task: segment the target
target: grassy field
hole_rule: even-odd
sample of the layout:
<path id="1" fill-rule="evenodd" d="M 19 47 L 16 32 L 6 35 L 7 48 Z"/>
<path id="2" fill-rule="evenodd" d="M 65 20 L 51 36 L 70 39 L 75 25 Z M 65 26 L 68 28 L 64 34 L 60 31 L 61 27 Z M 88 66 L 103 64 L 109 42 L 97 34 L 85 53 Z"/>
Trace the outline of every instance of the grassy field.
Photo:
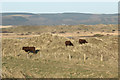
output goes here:
<path id="1" fill-rule="evenodd" d="M 28 34 L 32 33 L 33 34 L 34 33 L 39 34 L 40 33 L 47 32 L 62 33 L 70 33 L 73 32 L 71 33 L 76 32 L 90 32 L 88 33 L 94 32 L 92 33 L 97 32 L 102 32 L 100 33 L 105 32 L 111 33 L 109 32 L 115 32 L 112 30 L 116 30 L 117 32 L 118 28 L 118 25 L 113 25 L 111 24 L 107 25 L 99 24 L 97 25 L 73 25 L 75 26 L 70 25 L 66 25 L 62 26 L 63 25 L 53 26 L 14 26 L 10 28 L 4 28 L 1 30 L 5 31 L 17 33 L 30 33 Z"/>
<path id="2" fill-rule="evenodd" d="M 14 33 L 5 33 L 3 34 L 2 43 L 2 77 L 5 78 L 57 78 L 117 78 L 118 76 L 118 45 L 117 26 L 115 25 L 78 25 L 74 26 L 35 26 L 35 28 L 32 27 L 34 26 L 21 26 L 8 28 L 4 28 L 3 31 L 11 31 Z M 27 53 L 21 49 L 24 46 L 32 46 L 36 47 L 36 50 L 41 50 L 36 54 L 34 54 L 30 53 L 27 57 Z M 77 42 L 79 38 L 87 39 L 88 43 L 82 45 Z M 69 40 L 75 45 L 66 47 L 65 44 L 65 40 Z M 31 35 L 35 35 L 36 36 L 29 37 L 27 37 Z M 15 36 L 19 36 L 20 37 L 15 37 Z"/>

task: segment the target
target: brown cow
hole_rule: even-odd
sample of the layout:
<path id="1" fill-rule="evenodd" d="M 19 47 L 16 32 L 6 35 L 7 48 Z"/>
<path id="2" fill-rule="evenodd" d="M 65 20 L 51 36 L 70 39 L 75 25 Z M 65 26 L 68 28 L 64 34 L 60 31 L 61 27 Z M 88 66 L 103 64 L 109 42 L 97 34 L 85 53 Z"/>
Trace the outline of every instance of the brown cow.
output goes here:
<path id="1" fill-rule="evenodd" d="M 85 43 L 83 44 L 88 43 L 85 39 L 79 39 L 79 43 L 81 44 Z"/>
<path id="2" fill-rule="evenodd" d="M 29 55 L 29 52 L 36 53 L 35 48 L 36 47 L 23 47 L 22 50 L 25 50 L 23 51 L 28 52 Z"/>
<path id="3" fill-rule="evenodd" d="M 70 42 L 72 41 L 65 41 L 65 45 L 68 46 L 75 46 Z"/>

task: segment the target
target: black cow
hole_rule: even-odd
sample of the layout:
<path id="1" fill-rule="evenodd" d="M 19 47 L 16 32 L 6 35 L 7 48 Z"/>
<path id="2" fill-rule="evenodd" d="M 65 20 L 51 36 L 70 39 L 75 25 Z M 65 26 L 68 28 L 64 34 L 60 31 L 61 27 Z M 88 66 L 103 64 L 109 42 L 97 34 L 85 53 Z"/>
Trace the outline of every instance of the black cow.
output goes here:
<path id="1" fill-rule="evenodd" d="M 83 44 L 88 43 L 85 39 L 79 39 L 79 43 L 81 44 L 85 43 Z"/>
<path id="2" fill-rule="evenodd" d="M 35 47 L 23 47 L 22 50 L 25 50 L 23 51 L 28 52 L 29 55 L 29 52 L 36 53 Z"/>
<path id="3" fill-rule="evenodd" d="M 75 46 L 70 42 L 72 41 L 65 41 L 65 45 L 68 46 Z"/>

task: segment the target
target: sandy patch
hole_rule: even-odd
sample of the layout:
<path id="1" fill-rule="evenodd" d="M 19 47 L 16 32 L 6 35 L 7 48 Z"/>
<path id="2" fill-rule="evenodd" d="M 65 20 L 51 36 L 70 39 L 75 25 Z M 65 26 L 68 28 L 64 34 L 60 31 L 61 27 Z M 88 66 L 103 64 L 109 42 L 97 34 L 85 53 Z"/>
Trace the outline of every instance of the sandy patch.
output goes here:
<path id="1" fill-rule="evenodd" d="M 14 26 L 0 26 L 0 28 L 9 28 Z"/>

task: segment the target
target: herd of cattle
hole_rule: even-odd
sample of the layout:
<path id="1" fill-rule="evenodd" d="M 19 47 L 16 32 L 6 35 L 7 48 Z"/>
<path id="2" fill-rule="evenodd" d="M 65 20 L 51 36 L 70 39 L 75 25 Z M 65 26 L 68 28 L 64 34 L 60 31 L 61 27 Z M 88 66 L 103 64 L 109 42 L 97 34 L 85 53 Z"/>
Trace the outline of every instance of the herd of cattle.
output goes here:
<path id="1" fill-rule="evenodd" d="M 28 52 L 29 55 L 30 52 L 35 53 L 36 53 L 35 47 L 23 47 L 22 50 L 25 50 L 23 51 Z M 65 41 L 66 48 L 68 46 L 74 46 L 72 42 L 70 41 Z M 79 43 L 82 44 L 89 43 L 84 39 L 79 39 Z"/>

